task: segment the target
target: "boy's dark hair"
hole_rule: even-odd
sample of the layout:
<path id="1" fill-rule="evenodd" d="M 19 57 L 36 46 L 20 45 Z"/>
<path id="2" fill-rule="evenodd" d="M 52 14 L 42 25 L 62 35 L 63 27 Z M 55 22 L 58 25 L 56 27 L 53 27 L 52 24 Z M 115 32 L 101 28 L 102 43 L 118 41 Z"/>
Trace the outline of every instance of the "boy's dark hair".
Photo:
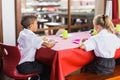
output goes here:
<path id="1" fill-rule="evenodd" d="M 35 23 L 34 22 L 37 18 L 37 16 L 31 15 L 25 15 L 27 16 L 23 16 L 21 22 L 21 26 L 22 24 L 23 28 L 28 28 L 31 24 Z"/>

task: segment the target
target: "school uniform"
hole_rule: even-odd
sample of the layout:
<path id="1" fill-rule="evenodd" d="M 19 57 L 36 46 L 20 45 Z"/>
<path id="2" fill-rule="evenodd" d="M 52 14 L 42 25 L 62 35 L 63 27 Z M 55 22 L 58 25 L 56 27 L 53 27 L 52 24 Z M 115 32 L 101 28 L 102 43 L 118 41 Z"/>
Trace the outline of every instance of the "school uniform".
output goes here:
<path id="1" fill-rule="evenodd" d="M 83 43 L 85 46 L 85 50 L 87 51 L 94 50 L 95 55 L 97 58 L 92 62 L 85 66 L 85 71 L 86 71 L 98 74 L 109 74 L 114 72 L 115 65 L 115 61 L 114 58 L 116 49 L 120 48 L 120 40 L 116 35 L 109 32 L 108 30 L 104 29 L 100 31 L 97 35 L 89 37 L 91 38 L 89 39 Z"/>
<path id="2" fill-rule="evenodd" d="M 24 29 L 20 32 L 18 40 L 18 47 L 20 50 L 21 54 L 21 58 L 19 63 L 17 67 L 18 71 L 23 74 L 27 74 L 35 72 L 40 72 L 41 75 L 43 75 L 47 69 L 44 68 L 46 68 L 44 64 L 38 63 L 40 62 L 35 61 L 35 54 L 37 49 L 41 48 L 43 41 L 41 37 L 39 37 L 34 33 L 30 30 L 28 29 Z M 47 73 L 51 71 L 49 69 Z"/>

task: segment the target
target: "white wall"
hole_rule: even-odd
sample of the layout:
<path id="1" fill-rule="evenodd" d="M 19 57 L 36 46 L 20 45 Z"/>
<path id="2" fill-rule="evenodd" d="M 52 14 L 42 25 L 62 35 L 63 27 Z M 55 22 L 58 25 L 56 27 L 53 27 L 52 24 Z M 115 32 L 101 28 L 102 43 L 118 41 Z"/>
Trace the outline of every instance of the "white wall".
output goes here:
<path id="1" fill-rule="evenodd" d="M 2 0 L 2 15 L 3 21 L 2 19 L 3 29 L 3 43 L 10 44 L 11 45 L 15 45 L 16 41 L 15 43 L 15 8 L 14 10 L 15 6 L 14 8 L 15 4 L 14 6 L 14 0 Z"/>

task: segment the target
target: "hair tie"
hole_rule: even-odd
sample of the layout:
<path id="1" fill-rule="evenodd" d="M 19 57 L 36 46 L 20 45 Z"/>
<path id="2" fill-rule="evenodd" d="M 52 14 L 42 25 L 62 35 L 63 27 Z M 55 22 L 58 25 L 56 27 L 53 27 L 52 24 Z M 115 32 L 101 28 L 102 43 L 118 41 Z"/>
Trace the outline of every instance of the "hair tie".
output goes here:
<path id="1" fill-rule="evenodd" d="M 102 18 L 104 22 L 104 26 L 105 24 L 105 19 L 106 17 L 103 13 Z"/>

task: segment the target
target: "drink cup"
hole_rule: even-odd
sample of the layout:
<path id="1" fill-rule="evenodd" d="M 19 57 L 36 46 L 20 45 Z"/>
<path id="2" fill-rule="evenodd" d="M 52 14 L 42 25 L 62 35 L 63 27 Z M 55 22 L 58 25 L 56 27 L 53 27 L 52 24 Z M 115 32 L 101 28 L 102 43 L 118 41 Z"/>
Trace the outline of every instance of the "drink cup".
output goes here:
<path id="1" fill-rule="evenodd" d="M 65 39 L 69 38 L 68 37 L 68 31 L 66 30 L 64 30 L 62 34 L 62 37 Z"/>
<path id="2" fill-rule="evenodd" d="M 120 24 L 116 24 L 116 32 L 120 32 Z"/>
<path id="3" fill-rule="evenodd" d="M 93 35 L 96 35 L 97 33 L 97 32 L 94 28 L 93 30 Z"/>

